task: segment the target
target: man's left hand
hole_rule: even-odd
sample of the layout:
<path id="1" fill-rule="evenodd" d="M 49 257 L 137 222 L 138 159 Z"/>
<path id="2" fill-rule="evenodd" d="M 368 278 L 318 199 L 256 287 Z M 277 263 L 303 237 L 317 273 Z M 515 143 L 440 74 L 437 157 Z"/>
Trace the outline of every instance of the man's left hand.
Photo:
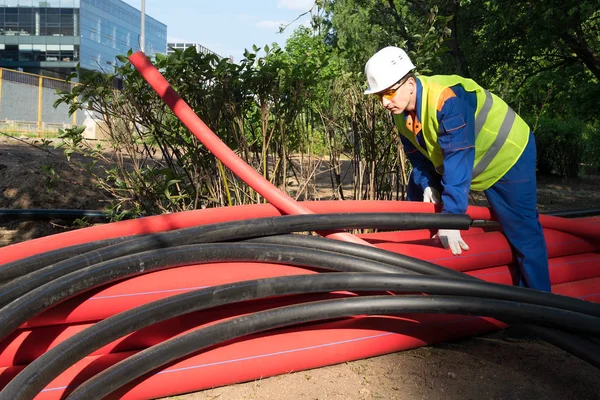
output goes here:
<path id="1" fill-rule="evenodd" d="M 434 237 L 439 239 L 445 249 L 450 249 L 453 255 L 460 255 L 462 252 L 462 250 L 469 250 L 469 247 L 466 243 L 462 238 L 459 230 L 440 229 Z"/>

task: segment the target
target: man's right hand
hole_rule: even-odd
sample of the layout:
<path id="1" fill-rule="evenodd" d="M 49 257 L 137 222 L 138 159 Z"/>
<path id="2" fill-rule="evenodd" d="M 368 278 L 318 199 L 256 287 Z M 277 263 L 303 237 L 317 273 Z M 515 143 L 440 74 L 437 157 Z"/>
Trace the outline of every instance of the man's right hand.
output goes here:
<path id="1" fill-rule="evenodd" d="M 439 193 L 436 189 L 431 187 L 428 187 L 424 189 L 423 196 L 423 202 L 436 204 L 436 205 L 441 203 L 441 198 Z"/>

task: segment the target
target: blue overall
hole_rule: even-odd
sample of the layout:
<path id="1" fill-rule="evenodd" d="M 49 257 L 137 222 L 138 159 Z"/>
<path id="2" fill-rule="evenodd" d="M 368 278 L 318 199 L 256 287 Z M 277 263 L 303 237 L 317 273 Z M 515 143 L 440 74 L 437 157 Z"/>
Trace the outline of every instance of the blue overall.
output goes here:
<path id="1" fill-rule="evenodd" d="M 534 136 L 530 133 L 529 141 L 524 151 L 516 163 L 509 171 L 484 193 L 512 248 L 520 268 L 519 275 L 516 280 L 519 285 L 547 292 L 551 291 L 546 243 L 538 217 L 536 189 L 536 148 Z M 460 85 L 451 88 L 457 96 L 448 99 L 438 113 L 438 120 L 443 121 L 446 115 L 455 120 L 457 115 L 463 116 L 464 127 L 459 129 L 450 129 L 439 133 L 439 140 L 444 156 L 444 173 L 441 175 L 435 171 L 433 164 L 405 138 L 400 135 L 406 153 L 413 167 L 407 190 L 407 199 L 413 201 L 423 201 L 423 190 L 429 186 L 436 188 L 441 194 L 443 205 L 442 213 L 465 213 L 468 203 L 468 195 L 474 160 L 474 139 L 473 124 L 476 99 L 474 95 L 465 91 Z M 453 147 L 452 142 L 457 131 L 472 139 L 472 146 L 465 146 L 463 141 L 458 145 Z M 417 79 L 417 109 L 416 118 L 420 121 L 420 93 L 422 87 Z M 415 139 L 420 139 L 418 134 Z"/>

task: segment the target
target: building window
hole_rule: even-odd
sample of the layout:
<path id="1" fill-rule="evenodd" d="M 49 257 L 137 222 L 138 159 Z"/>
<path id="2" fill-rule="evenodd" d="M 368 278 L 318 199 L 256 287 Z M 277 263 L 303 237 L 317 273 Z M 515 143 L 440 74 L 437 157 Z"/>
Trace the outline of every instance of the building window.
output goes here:
<path id="1" fill-rule="evenodd" d="M 46 45 L 44 44 L 39 44 L 37 45 L 33 45 L 33 57 L 36 62 L 46 61 Z"/>
<path id="2" fill-rule="evenodd" d="M 61 36 L 60 23 L 60 9 L 56 8 L 48 8 L 46 11 L 46 36 Z"/>
<path id="3" fill-rule="evenodd" d="M 18 8 L 5 8 L 5 18 L 4 23 L 5 31 L 5 35 L 14 35 L 18 34 Z"/>
<path id="4" fill-rule="evenodd" d="M 60 45 L 47 45 L 46 54 L 46 61 L 59 61 L 60 57 Z"/>
<path id="5" fill-rule="evenodd" d="M 34 61 L 33 45 L 29 44 L 20 44 L 19 46 L 18 44 L 19 52 L 19 61 Z"/>
<path id="6" fill-rule="evenodd" d="M 59 33 L 63 36 L 75 36 L 74 14 L 74 10 L 71 8 L 60 8 L 60 24 Z"/>
<path id="7" fill-rule="evenodd" d="M 19 52 L 18 45 L 7 45 L 6 44 L 4 52 L 0 50 L 0 59 L 2 59 L 8 61 L 18 61 L 19 56 Z"/>
<path id="8" fill-rule="evenodd" d="M 18 30 L 19 35 L 35 35 L 34 15 L 33 10 L 29 8 L 19 8 L 18 19 L 19 23 Z"/>

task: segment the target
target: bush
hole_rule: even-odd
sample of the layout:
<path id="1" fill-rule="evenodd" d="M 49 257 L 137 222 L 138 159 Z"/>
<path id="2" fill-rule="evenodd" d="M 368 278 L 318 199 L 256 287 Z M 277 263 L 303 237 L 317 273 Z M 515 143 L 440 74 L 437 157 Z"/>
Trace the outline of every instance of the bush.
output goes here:
<path id="1" fill-rule="evenodd" d="M 534 133 L 536 139 L 538 170 L 542 173 L 553 173 L 567 177 L 574 177 L 578 175 L 583 156 L 584 144 L 584 134 L 585 124 L 577 119 L 569 119 L 541 118 L 537 123 Z"/>
<path id="2" fill-rule="evenodd" d="M 589 174 L 596 174 L 600 173 L 600 125 L 588 125 L 584 131 L 584 142 L 585 146 L 583 154 L 584 173 Z"/>

